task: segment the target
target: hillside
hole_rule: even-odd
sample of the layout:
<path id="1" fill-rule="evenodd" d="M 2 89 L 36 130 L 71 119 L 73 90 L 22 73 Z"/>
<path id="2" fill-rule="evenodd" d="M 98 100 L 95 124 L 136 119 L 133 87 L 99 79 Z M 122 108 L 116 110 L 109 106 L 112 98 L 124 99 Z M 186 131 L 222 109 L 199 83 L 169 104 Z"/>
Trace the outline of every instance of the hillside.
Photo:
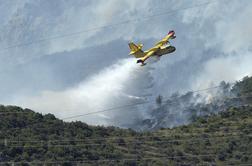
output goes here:
<path id="1" fill-rule="evenodd" d="M 1 115 L 1 119 L 0 123 L 1 129 L 1 133 L 0 158 L 1 164 L 15 162 L 24 165 L 27 163 L 41 164 L 45 163 L 71 165 L 75 165 L 78 163 L 88 163 L 91 165 L 148 165 L 175 165 L 179 163 L 185 163 L 185 165 L 210 163 L 229 164 L 252 163 L 252 136 L 252 107 L 231 108 L 227 111 L 211 117 L 199 118 L 192 124 L 171 129 L 162 129 L 155 132 L 150 132 L 138 133 L 131 130 L 125 130 L 113 127 L 99 127 L 89 126 L 81 122 L 77 122 L 67 123 L 57 119 L 52 115 L 49 114 L 44 116 L 29 110 L 23 110 L 17 107 L 5 107 L 1 106 L 1 113 L 9 112 L 9 114 Z M 22 112 L 27 114 L 20 114 Z"/>
<path id="2" fill-rule="evenodd" d="M 128 129 L 121 129 L 114 127 L 90 126 L 82 122 L 65 122 L 56 118 L 53 114 L 42 115 L 31 110 L 13 106 L 0 106 L 0 165 L 66 165 L 194 165 L 198 164 L 207 165 L 229 165 L 252 164 L 252 108 L 249 103 L 251 102 L 248 89 L 252 86 L 251 78 L 246 78 L 241 82 L 237 83 L 232 90 L 232 91 L 245 100 L 243 106 L 232 106 L 214 115 L 197 116 L 191 124 L 172 128 L 164 128 L 151 132 L 138 132 Z"/>

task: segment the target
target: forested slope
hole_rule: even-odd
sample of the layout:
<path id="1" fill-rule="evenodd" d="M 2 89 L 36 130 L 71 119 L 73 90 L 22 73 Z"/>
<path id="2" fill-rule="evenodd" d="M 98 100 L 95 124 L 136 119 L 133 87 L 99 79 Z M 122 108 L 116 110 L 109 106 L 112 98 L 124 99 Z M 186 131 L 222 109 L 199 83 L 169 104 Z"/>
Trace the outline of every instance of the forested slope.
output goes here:
<path id="1" fill-rule="evenodd" d="M 51 114 L 43 115 L 34 111 L 13 106 L 0 106 L 0 165 L 29 165 L 33 164 L 38 165 L 139 165 L 191 165 L 200 164 L 227 165 L 252 164 L 252 109 L 248 91 L 252 86 L 251 78 L 247 78 L 243 81 L 236 84 L 233 89 L 241 97 L 246 97 L 247 105 L 236 107 L 231 107 L 215 115 L 208 115 L 201 117 L 197 117 L 191 124 L 170 129 L 164 128 L 151 132 L 138 132 L 128 129 L 121 129 L 113 127 L 90 126 L 82 122 L 65 122 L 56 118 Z"/>

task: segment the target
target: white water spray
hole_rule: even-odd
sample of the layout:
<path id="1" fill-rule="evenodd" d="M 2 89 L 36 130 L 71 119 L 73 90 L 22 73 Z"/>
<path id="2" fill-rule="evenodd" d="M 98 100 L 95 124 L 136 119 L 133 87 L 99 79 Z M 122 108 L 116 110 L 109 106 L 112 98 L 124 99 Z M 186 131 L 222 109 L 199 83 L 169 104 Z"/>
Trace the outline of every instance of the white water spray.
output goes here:
<path id="1" fill-rule="evenodd" d="M 124 59 L 87 79 L 82 82 L 78 86 L 62 91 L 43 91 L 40 95 L 36 96 L 28 96 L 18 97 L 14 103 L 34 110 L 39 112 L 48 113 L 54 113 L 57 117 L 62 118 L 98 111 L 131 103 L 133 101 L 141 99 L 141 96 L 137 96 L 137 94 L 131 93 L 142 87 L 135 87 L 137 80 L 141 82 L 140 78 L 143 73 L 146 73 L 144 69 L 135 64 L 135 61 L 131 59 Z M 101 113 L 80 117 L 76 119 L 69 119 L 72 120 L 81 120 L 89 124 L 100 125 L 114 125 L 113 117 L 113 112 L 107 112 Z"/>

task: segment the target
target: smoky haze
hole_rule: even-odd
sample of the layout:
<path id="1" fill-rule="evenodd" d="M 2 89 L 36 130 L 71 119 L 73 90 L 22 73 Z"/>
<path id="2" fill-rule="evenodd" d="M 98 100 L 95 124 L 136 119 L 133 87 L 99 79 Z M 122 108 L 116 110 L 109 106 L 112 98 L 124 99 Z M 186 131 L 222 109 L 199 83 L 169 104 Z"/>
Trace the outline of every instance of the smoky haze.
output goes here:
<path id="1" fill-rule="evenodd" d="M 0 44 L 1 48 L 0 81 L 1 103 L 18 105 L 30 108 L 43 113 L 54 113 L 60 118 L 109 108 L 145 100 L 150 101 L 155 100 L 158 95 L 168 97 L 176 92 L 185 93 L 189 90 L 196 89 L 202 89 L 218 84 L 222 81 L 232 82 L 247 75 L 251 75 L 252 67 L 251 45 L 252 41 L 252 31 L 250 18 L 252 17 L 252 2 L 248 0 L 240 1 L 231 0 L 209 1 L 196 1 L 191 2 L 170 0 L 164 1 L 159 0 L 155 1 L 148 0 L 143 2 L 131 0 L 127 1 L 110 0 L 106 1 L 51 1 L 47 0 L 38 2 L 30 0 L 23 1 L 10 1 L 0 4 L 1 20 Z M 127 42 L 131 40 L 144 43 L 144 50 L 150 47 L 171 29 L 175 30 L 177 38 L 170 43 L 176 47 L 176 52 L 142 68 L 135 64 L 135 59 L 129 58 Z M 155 109 L 156 105 L 147 104 L 130 108 L 77 118 L 72 120 L 80 120 L 92 124 L 116 125 L 123 127 L 131 127 L 138 122 L 152 117 L 151 110 Z M 207 5 L 175 12 L 146 20 L 141 18 L 155 14 L 198 5 L 206 2 L 211 2 Z M 111 25 L 122 21 L 136 19 L 141 20 L 106 28 L 94 28 L 106 25 Z M 58 39 L 58 36 L 84 31 L 89 29 L 92 31 Z M 18 47 L 14 45 L 33 43 Z M 52 40 L 45 39 L 56 38 Z"/>

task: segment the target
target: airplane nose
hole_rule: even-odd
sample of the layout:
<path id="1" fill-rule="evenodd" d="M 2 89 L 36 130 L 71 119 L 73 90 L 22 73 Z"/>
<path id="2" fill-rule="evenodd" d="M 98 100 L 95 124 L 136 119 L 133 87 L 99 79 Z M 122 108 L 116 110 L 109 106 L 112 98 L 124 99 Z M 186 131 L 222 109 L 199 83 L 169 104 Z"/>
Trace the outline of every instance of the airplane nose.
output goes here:
<path id="1" fill-rule="evenodd" d="M 169 34 L 170 34 L 174 35 L 175 33 L 173 30 L 169 31 L 168 35 Z"/>

